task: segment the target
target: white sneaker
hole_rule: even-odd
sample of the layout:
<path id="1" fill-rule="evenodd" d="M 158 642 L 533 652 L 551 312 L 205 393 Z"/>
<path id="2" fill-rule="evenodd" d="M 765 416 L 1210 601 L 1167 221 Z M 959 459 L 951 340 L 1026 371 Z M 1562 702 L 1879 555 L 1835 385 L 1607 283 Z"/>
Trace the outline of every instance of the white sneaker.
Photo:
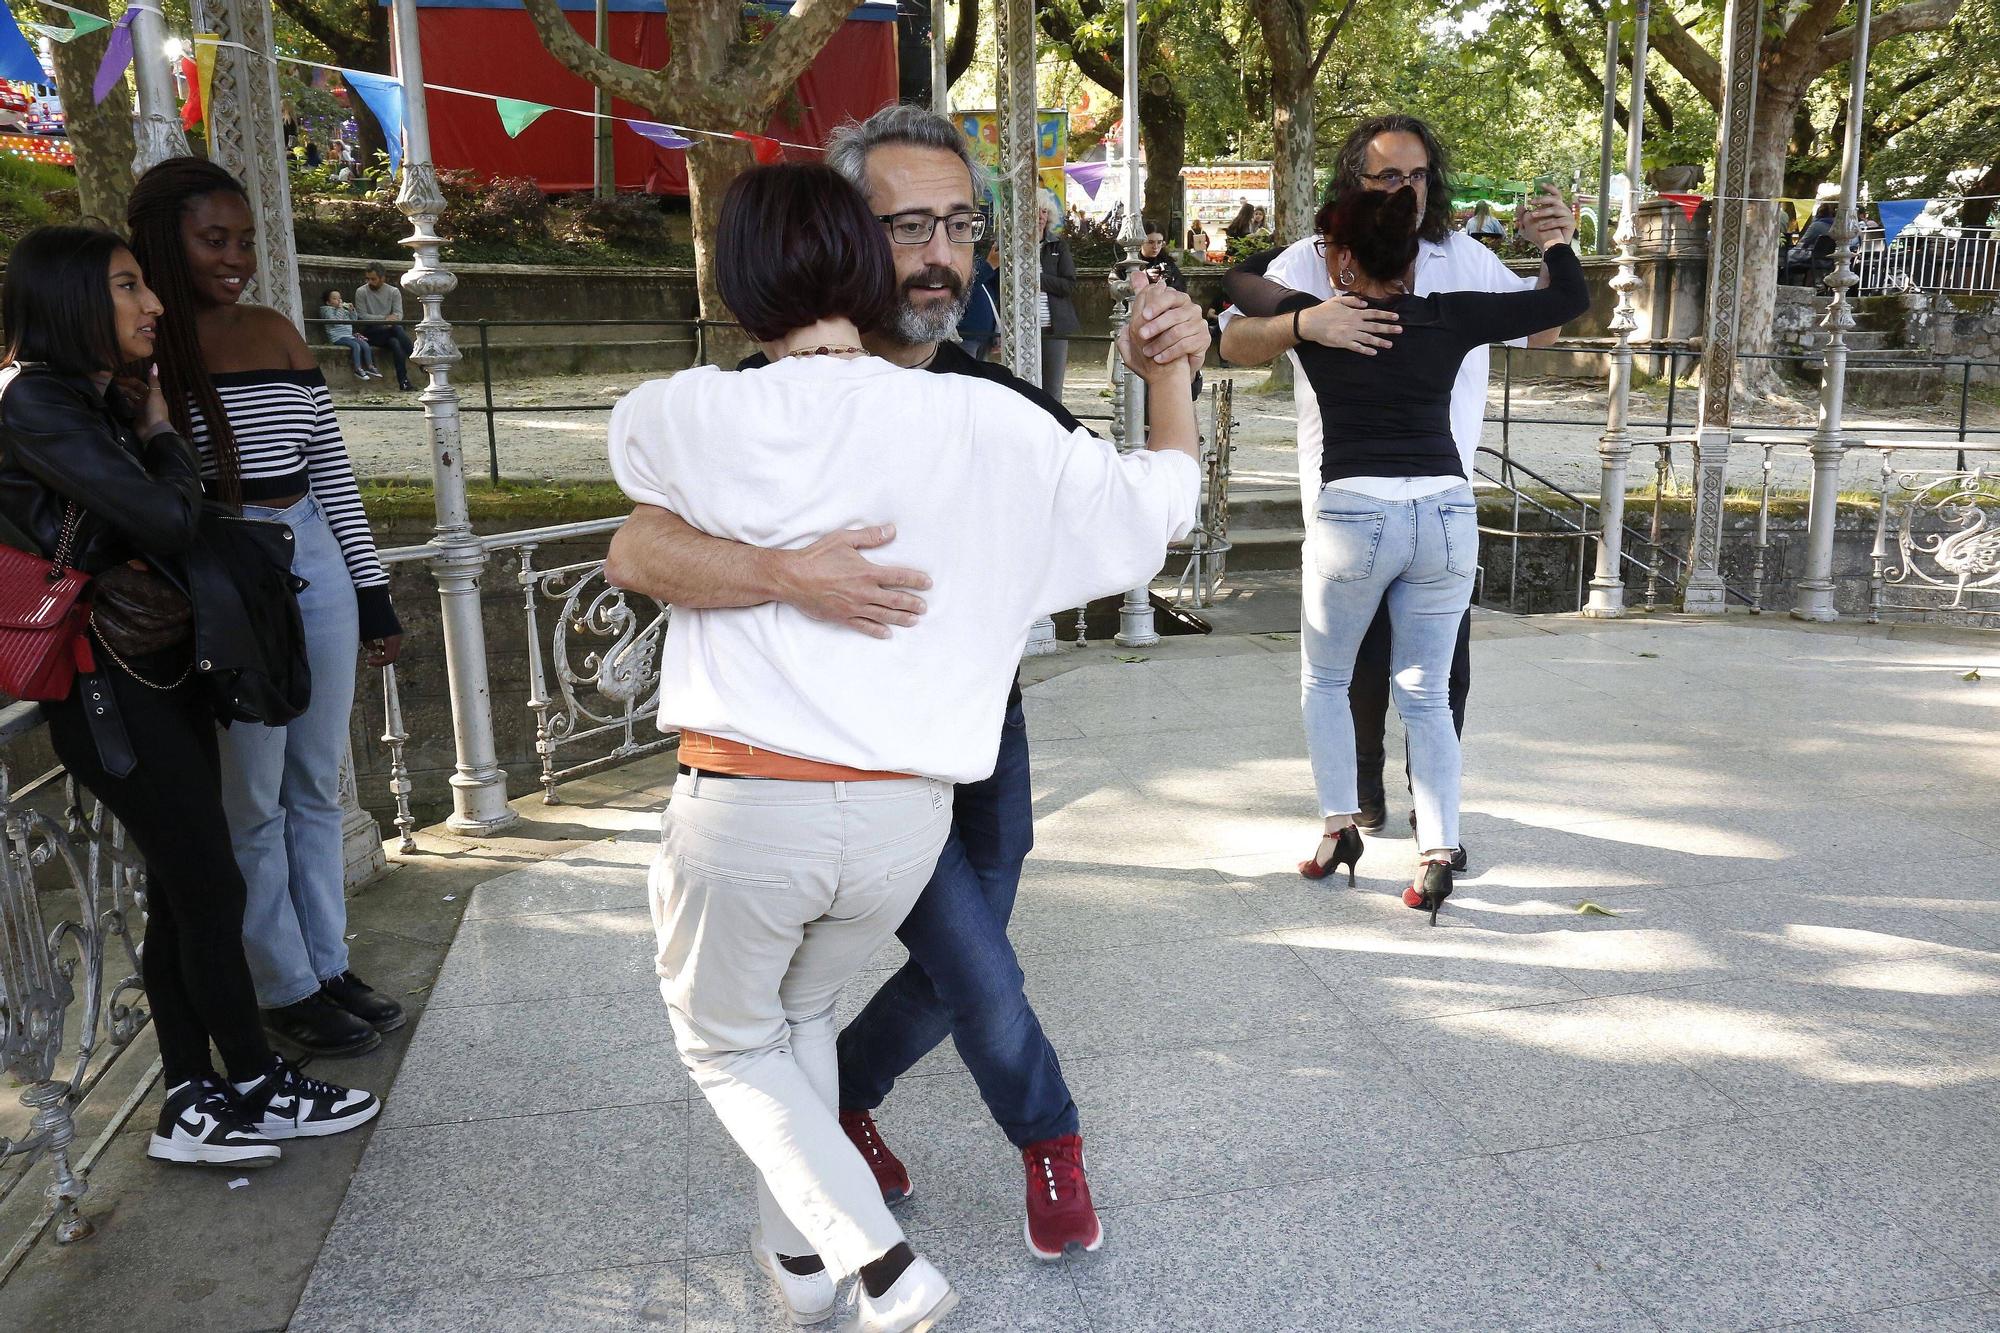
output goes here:
<path id="1" fill-rule="evenodd" d="M 213 1076 L 182 1083 L 169 1089 L 147 1151 L 149 1157 L 164 1162 L 226 1165 L 240 1168 L 269 1165 L 283 1155 L 279 1145 L 251 1124 L 239 1104 Z"/>
<path id="2" fill-rule="evenodd" d="M 818 1272 L 804 1275 L 792 1273 L 781 1264 L 776 1253 L 765 1244 L 760 1225 L 751 1234 L 750 1251 L 755 1261 L 773 1281 L 785 1303 L 792 1322 L 797 1325 L 811 1325 L 823 1321 L 833 1313 L 836 1303 L 836 1286 L 830 1273 L 823 1268 Z"/>
<path id="3" fill-rule="evenodd" d="M 958 1296 L 940 1272 L 920 1254 L 890 1289 L 879 1298 L 871 1297 L 858 1281 L 855 1289 L 856 1307 L 853 1317 L 842 1333 L 927 1333 L 958 1305 Z"/>

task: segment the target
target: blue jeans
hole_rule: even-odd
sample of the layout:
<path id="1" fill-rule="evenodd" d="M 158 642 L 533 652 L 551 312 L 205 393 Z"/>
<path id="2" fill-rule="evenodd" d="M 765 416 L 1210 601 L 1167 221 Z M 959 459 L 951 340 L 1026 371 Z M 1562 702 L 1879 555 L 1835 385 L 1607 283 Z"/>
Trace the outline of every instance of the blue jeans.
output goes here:
<path id="1" fill-rule="evenodd" d="M 372 371 L 374 367 L 374 359 L 371 345 L 361 338 L 354 336 L 332 339 L 333 345 L 344 347 L 349 351 L 353 371 L 358 375 L 365 369 Z"/>
<path id="2" fill-rule="evenodd" d="M 1341 489 L 1336 481 L 1321 490 L 1306 547 L 1306 593 L 1303 610 L 1303 705 L 1309 753 L 1322 815 L 1348 814 L 1358 811 L 1355 735 L 1348 694 L 1357 652 L 1379 605 L 1386 603 L 1391 623 L 1391 691 L 1408 736 L 1412 788 L 1421 851 L 1456 848 L 1462 757 L 1450 707 L 1449 676 L 1459 626 L 1469 604 L 1478 560 L 1477 510 L 1471 489 L 1466 485 L 1411 501 L 1386 501 Z"/>
<path id="3" fill-rule="evenodd" d="M 337 777 L 346 753 L 359 647 L 356 593 L 341 551 L 316 498 L 309 494 L 284 511 L 246 504 L 245 516 L 285 522 L 295 534 L 294 572 L 310 584 L 299 596 L 312 682 L 311 702 L 304 714 L 278 729 L 239 721 L 222 731 L 220 740 L 223 798 L 237 861 L 247 887 L 243 942 L 260 1005 L 275 1008 L 305 999 L 348 968 L 342 820 Z"/>
<path id="4" fill-rule="evenodd" d="M 1032 846 L 1032 796 L 1026 728 L 1020 703 L 1007 708 L 994 772 L 987 780 L 955 788 L 952 826 L 932 878 L 898 932 L 911 958 L 876 994 L 838 1038 L 840 1108 L 871 1111 L 882 1103 L 897 1080 L 949 1034 L 996 1122 L 1016 1147 L 1078 1132 L 1079 1118 L 1056 1056 L 1024 994 L 1024 976 L 1006 932 L 1024 862 Z"/>

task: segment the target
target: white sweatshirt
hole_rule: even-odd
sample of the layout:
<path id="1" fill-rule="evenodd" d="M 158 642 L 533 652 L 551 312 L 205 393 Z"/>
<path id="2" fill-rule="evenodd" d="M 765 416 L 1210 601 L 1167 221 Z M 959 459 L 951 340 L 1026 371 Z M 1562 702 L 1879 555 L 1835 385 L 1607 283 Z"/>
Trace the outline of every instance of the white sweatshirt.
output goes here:
<path id="1" fill-rule="evenodd" d="M 1085 431 L 1066 432 L 1042 409 L 1006 388 L 969 377 L 900 369 L 882 359 L 818 356 L 736 373 L 705 367 L 642 385 L 617 403 L 608 435 L 613 476 L 631 499 L 665 508 L 711 535 L 769 548 L 799 549 L 834 531 L 893 522 L 898 536 L 868 558 L 925 571 L 934 581 L 918 624 L 881 641 L 775 603 L 740 609 L 674 611 L 662 649 L 661 728 L 696 730 L 806 759 L 969 783 L 992 773 L 1007 689 L 1034 618 L 1148 582 L 1194 520 L 1200 478 L 1194 460 L 1177 452 L 1119 454 Z"/>

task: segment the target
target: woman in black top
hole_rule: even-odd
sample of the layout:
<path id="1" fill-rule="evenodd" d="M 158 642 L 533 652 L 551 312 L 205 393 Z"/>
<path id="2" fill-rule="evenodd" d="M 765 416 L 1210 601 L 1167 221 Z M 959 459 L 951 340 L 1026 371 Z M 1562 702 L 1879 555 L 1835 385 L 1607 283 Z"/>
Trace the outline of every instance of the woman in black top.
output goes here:
<path id="1" fill-rule="evenodd" d="M 1040 214 L 1041 233 L 1040 256 L 1040 289 L 1047 302 L 1051 322 L 1041 330 L 1042 358 L 1040 384 L 1045 392 L 1060 402 L 1066 372 L 1069 337 L 1081 327 L 1072 299 L 1076 276 L 1075 260 L 1065 238 L 1051 229 L 1051 211 L 1045 203 Z"/>
<path id="2" fill-rule="evenodd" d="M 215 714 L 205 699 L 206 679 L 191 671 L 192 639 L 143 655 L 118 653 L 93 636 L 95 668 L 82 674 L 68 698 L 44 704 L 52 745 L 68 771 L 122 823 L 146 861 L 147 920 L 142 973 L 161 1056 L 166 1094 L 148 1155 L 169 1162 L 261 1165 L 280 1157 L 276 1139 L 335 1133 L 371 1120 L 380 1108 L 375 1097 L 306 1078 L 272 1053 L 263 1036 L 241 938 L 245 896 L 221 802 Z M 173 426 L 157 381 L 113 380 L 121 367 L 151 359 L 161 308 L 124 243 L 109 231 L 49 226 L 24 235 L 9 257 L 0 308 L 7 348 L 0 366 L 0 541 L 51 559 L 68 526 L 71 564 L 97 578 L 129 566 L 187 592 L 187 558 L 201 540 L 202 497 L 196 455 Z M 233 1083 L 223 1082 L 210 1061 L 212 1040 Z"/>
<path id="3" fill-rule="evenodd" d="M 1432 913 L 1451 892 L 1451 849 L 1456 847 L 1461 753 L 1449 715 L 1447 682 L 1457 628 L 1471 597 L 1478 545 L 1476 504 L 1450 426 L 1450 396 L 1462 360 L 1473 348 L 1561 325 L 1588 309 L 1589 298 L 1577 256 L 1567 244 L 1549 245 L 1544 256 L 1551 280 L 1546 288 L 1511 293 L 1449 292 L 1419 298 L 1405 288 L 1417 251 L 1415 194 L 1407 189 L 1349 194 L 1322 213 L 1321 228 L 1339 287 L 1399 316 L 1400 335 L 1371 357 L 1302 340 L 1294 351 L 1314 394 L 1323 426 L 1322 486 L 1308 540 L 1304 621 L 1304 702 L 1309 748 L 1326 828 L 1317 855 L 1299 868 L 1315 880 L 1344 864 L 1352 872 L 1361 852 L 1352 721 L 1346 697 L 1356 652 L 1377 607 L 1387 601 L 1393 629 L 1393 692 L 1410 740 L 1412 785 L 1424 868 L 1403 899 Z M 1320 300 L 1240 269 L 1224 280 L 1227 296 L 1250 316 L 1299 315 Z"/>

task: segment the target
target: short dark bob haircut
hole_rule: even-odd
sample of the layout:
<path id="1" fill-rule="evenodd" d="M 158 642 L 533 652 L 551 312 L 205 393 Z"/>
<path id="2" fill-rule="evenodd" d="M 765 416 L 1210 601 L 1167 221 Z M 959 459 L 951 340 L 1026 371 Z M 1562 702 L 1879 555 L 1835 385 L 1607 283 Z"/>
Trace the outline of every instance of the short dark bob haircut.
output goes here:
<path id="1" fill-rule="evenodd" d="M 894 268 L 885 231 L 856 187 L 825 165 L 784 163 L 748 169 L 730 185 L 721 207 L 716 256 L 720 295 L 754 340 L 768 343 L 824 319 L 846 317 L 864 334 L 887 324 L 895 311 Z"/>
<path id="2" fill-rule="evenodd" d="M 21 237 L 8 256 L 4 288 L 0 293 L 0 320 L 5 336 L 4 365 L 37 361 L 66 372 L 83 375 L 117 370 L 126 359 L 120 347 L 108 274 L 114 255 L 130 249 L 119 235 L 98 227 L 62 225 L 37 227 Z"/>
<path id="3" fill-rule="evenodd" d="M 1391 282 L 1404 278 L 1417 255 L 1418 237 L 1413 225 L 1417 217 L 1416 192 L 1406 186 L 1392 192 L 1369 190 L 1354 191 L 1323 207 L 1317 224 L 1328 245 L 1349 250 L 1362 271 L 1376 281 Z"/>

